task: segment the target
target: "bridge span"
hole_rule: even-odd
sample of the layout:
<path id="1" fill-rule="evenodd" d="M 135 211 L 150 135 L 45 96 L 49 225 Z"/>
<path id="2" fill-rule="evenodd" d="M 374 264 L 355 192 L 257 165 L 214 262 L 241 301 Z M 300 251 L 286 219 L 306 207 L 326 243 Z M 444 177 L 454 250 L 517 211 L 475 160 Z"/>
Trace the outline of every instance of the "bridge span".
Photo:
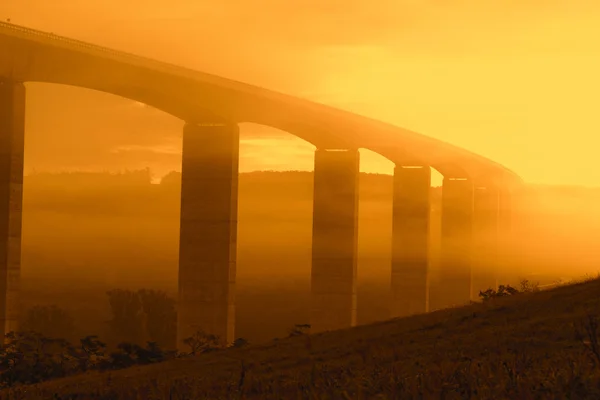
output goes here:
<path id="1" fill-rule="evenodd" d="M 109 93 L 149 105 L 185 121 L 183 137 L 179 270 L 178 343 L 199 329 L 218 335 L 225 344 L 234 340 L 239 136 L 238 123 L 249 122 L 274 127 L 300 137 L 316 146 L 315 156 L 311 296 L 311 331 L 316 332 L 353 326 L 356 320 L 359 148 L 365 148 L 380 154 L 395 163 L 393 200 L 391 316 L 403 316 L 468 302 L 474 295 L 473 288 L 496 286 L 495 268 L 477 269 L 474 262 L 481 248 L 498 253 L 500 240 L 510 229 L 512 192 L 522 184 L 520 177 L 500 164 L 450 144 L 373 119 L 251 85 L 28 28 L 3 22 L 0 26 L 0 323 L 0 335 L 18 329 L 18 302 L 21 250 L 21 232 L 26 82 L 40 82 L 75 86 Z M 442 189 L 441 262 L 441 284 L 429 288 L 430 242 L 430 168 L 438 170 L 444 177 Z"/>

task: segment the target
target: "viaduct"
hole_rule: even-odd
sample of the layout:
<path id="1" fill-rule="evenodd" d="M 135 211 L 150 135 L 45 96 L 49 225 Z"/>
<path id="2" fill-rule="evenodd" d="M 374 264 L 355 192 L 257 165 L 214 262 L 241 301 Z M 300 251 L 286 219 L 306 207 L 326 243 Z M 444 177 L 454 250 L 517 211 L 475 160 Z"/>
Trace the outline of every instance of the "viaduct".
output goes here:
<path id="1" fill-rule="evenodd" d="M 0 26 L 0 335 L 18 329 L 20 265 L 26 82 L 40 82 L 75 86 L 113 94 L 152 106 L 185 121 L 183 139 L 179 262 L 178 343 L 199 329 L 218 335 L 224 344 L 234 340 L 239 133 L 238 123 L 249 122 L 274 127 L 306 140 L 315 146 L 311 290 L 311 332 L 317 332 L 353 326 L 356 322 L 357 234 L 359 158 L 359 148 L 370 149 L 395 163 L 393 198 L 391 289 L 391 316 L 404 316 L 468 302 L 472 297 L 473 281 L 481 288 L 497 285 L 494 270 L 478 271 L 473 260 L 478 248 L 485 245 L 501 254 L 500 238 L 510 233 L 513 193 L 523 182 L 516 174 L 493 161 L 441 141 L 372 119 L 266 89 L 19 26 L 2 22 Z M 443 174 L 440 249 L 441 285 L 428 287 L 429 249 L 430 181 L 431 167 Z"/>

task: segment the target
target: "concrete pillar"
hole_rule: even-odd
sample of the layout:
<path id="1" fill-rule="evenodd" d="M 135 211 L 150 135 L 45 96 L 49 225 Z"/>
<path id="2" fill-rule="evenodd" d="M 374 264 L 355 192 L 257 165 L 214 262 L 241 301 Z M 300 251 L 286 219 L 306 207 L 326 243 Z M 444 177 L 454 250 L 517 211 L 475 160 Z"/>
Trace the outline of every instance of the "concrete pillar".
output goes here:
<path id="1" fill-rule="evenodd" d="M 234 341 L 235 311 L 235 287 L 237 238 L 239 126 L 232 124 L 208 123 L 204 124 L 185 124 L 183 138 L 179 265 L 179 291 L 177 341 L 179 349 L 187 349 L 181 342 L 199 330 L 218 336 L 222 344 L 230 344 Z"/>
<path id="2" fill-rule="evenodd" d="M 431 296 L 432 310 L 469 303 L 471 294 L 471 262 L 474 198 L 473 185 L 470 180 L 444 177 L 442 188 L 442 208 L 440 272 L 440 281 L 438 291 Z"/>
<path id="3" fill-rule="evenodd" d="M 498 237 L 500 206 L 500 198 L 498 189 L 490 186 L 488 187 L 474 187 L 474 194 L 473 240 L 472 277 L 472 300 L 479 300 L 479 292 L 484 291 L 490 288 L 496 289 L 498 285 L 497 274 L 499 266 L 498 263 Z"/>
<path id="4" fill-rule="evenodd" d="M 391 303 L 390 314 L 392 318 L 427 312 L 428 290 L 430 202 L 431 171 L 430 166 L 396 166 L 394 172 L 393 201 L 392 230 L 392 254 Z"/>
<path id="5" fill-rule="evenodd" d="M 316 150 L 315 155 L 312 254 L 311 287 L 311 333 L 350 327 L 356 325 L 356 288 L 357 266 L 359 154 L 357 150 L 336 151 L 332 150 Z"/>
<path id="6" fill-rule="evenodd" d="M 19 289 L 21 258 L 22 202 L 23 188 L 24 133 L 25 129 L 25 88 L 23 84 L 0 80 L 0 334 L 3 338 L 6 333 L 18 330 L 19 310 Z"/>

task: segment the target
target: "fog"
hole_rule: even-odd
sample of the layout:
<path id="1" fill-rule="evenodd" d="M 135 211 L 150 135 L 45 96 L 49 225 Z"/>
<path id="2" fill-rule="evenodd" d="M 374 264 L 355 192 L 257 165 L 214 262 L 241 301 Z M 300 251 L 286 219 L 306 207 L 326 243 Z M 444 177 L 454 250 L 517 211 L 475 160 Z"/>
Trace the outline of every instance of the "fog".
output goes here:
<path id="1" fill-rule="evenodd" d="M 23 248 L 22 272 L 25 308 L 34 304 L 58 304 L 74 313 L 82 326 L 89 330 L 101 331 L 109 313 L 105 291 L 112 288 L 153 288 L 165 290 L 175 297 L 177 277 L 179 228 L 179 172 L 166 175 L 161 184 L 151 184 L 150 170 L 117 174 L 103 173 L 37 174 L 26 176 L 24 187 Z M 237 335 L 260 341 L 283 335 L 294 323 L 307 323 L 309 309 L 313 180 L 311 172 L 257 172 L 240 174 L 237 288 Z M 597 207 L 600 190 L 577 187 L 529 186 L 521 194 L 514 220 L 513 234 L 500 257 L 484 256 L 473 262 L 473 269 L 498 267 L 503 280 L 515 284 L 527 277 L 542 284 L 594 274 L 600 270 L 600 251 L 597 245 L 600 229 L 600 212 Z M 392 177 L 388 175 L 360 174 L 358 293 L 358 323 L 387 319 L 391 264 Z M 433 186 L 431 223 L 432 239 L 430 278 L 434 282 L 439 275 L 438 251 L 440 188 Z"/>

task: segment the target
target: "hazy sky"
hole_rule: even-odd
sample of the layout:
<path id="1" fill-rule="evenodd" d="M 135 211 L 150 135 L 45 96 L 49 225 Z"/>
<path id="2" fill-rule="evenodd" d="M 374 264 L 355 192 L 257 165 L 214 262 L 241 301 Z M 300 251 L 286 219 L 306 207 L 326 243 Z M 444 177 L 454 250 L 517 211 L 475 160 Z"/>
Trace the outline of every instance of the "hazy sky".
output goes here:
<path id="1" fill-rule="evenodd" d="M 508 166 L 530 182 L 600 186 L 600 170 L 596 155 L 600 143 L 598 110 L 600 85 L 600 2 L 593 0 L 369 0 L 124 0 L 1 0 L 0 17 L 19 24 L 163 60 L 307 98 L 380 119 L 467 148 Z M 97 168 L 112 170 L 149 166 L 159 174 L 180 168 L 181 122 L 158 111 L 116 97 L 75 88 L 35 84 L 29 85 L 29 103 L 26 169 Z M 270 169 L 313 169 L 312 146 L 289 135 L 259 126 L 243 125 L 241 170 Z M 363 152 L 362 171 L 391 172 L 392 164 L 376 155 Z"/>

